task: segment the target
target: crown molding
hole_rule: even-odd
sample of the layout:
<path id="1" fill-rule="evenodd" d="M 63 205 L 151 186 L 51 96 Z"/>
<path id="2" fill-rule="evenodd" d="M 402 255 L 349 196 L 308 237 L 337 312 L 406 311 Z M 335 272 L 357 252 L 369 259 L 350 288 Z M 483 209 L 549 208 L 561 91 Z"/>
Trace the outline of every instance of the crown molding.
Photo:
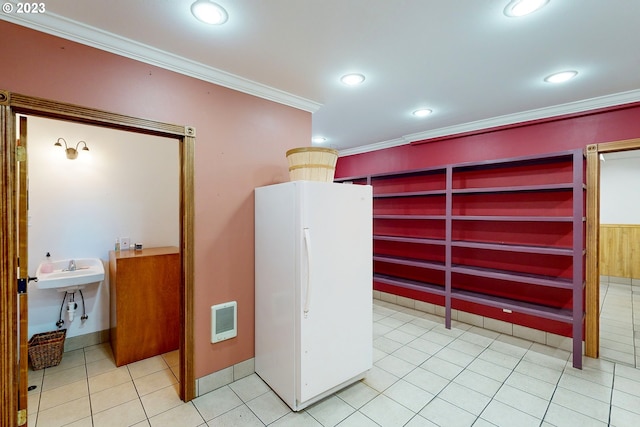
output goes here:
<path id="1" fill-rule="evenodd" d="M 342 150 L 338 151 L 340 156 L 359 154 L 435 138 L 460 134 L 497 127 L 573 114 L 631 103 L 640 101 L 640 89 L 615 94 L 537 109 L 487 119 L 406 135 L 395 139 Z"/>
<path id="2" fill-rule="evenodd" d="M 288 93 L 182 57 L 152 47 L 81 23 L 50 12 L 44 14 L 1 14 L 2 19 L 19 25 L 85 45 L 162 68 L 271 101 L 313 113 L 323 105 L 317 102 Z"/>
<path id="3" fill-rule="evenodd" d="M 316 112 L 323 104 L 288 93 L 176 55 L 152 47 L 63 17 L 50 12 L 45 14 L 1 14 L 0 19 L 39 31 L 145 63 L 255 96 L 312 113 Z M 631 91 L 516 113 L 402 136 L 395 139 L 339 150 L 339 156 L 352 155 L 394 147 L 419 141 L 530 121 L 577 113 L 640 101 L 640 90 Z"/>
<path id="4" fill-rule="evenodd" d="M 411 142 L 404 137 L 391 140 L 383 141 L 362 146 L 344 149 L 339 151 L 339 157 L 358 154 L 390 148 L 402 145 L 405 145 Z"/>

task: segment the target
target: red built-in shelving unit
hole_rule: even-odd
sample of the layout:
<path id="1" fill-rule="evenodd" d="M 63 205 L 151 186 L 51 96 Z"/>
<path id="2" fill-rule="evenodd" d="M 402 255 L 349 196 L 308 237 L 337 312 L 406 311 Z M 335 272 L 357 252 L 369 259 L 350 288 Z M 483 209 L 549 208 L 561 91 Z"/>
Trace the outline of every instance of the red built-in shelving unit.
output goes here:
<path id="1" fill-rule="evenodd" d="M 452 308 L 573 338 L 573 366 L 581 369 L 584 316 L 584 275 L 585 191 L 584 156 L 581 149 L 557 153 L 451 165 L 400 172 L 341 178 L 335 181 L 373 185 L 374 279 L 373 287 L 377 290 L 444 306 L 446 327 L 450 328 Z"/>

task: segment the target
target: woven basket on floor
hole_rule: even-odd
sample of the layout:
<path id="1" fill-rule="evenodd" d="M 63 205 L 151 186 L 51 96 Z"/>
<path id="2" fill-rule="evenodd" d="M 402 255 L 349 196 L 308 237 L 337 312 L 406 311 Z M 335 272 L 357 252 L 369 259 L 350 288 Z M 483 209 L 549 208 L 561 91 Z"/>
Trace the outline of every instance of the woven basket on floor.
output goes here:
<path id="1" fill-rule="evenodd" d="M 61 361 L 64 348 L 64 343 L 66 335 L 66 329 L 62 329 L 56 331 L 34 334 L 29 341 L 28 346 L 28 355 L 34 370 L 57 366 Z"/>
<path id="2" fill-rule="evenodd" d="M 299 180 L 303 180 L 329 182 L 333 182 L 338 154 L 337 150 L 328 148 L 314 147 L 301 147 L 288 150 L 286 154 L 288 160 L 290 177 L 292 181 Z"/>

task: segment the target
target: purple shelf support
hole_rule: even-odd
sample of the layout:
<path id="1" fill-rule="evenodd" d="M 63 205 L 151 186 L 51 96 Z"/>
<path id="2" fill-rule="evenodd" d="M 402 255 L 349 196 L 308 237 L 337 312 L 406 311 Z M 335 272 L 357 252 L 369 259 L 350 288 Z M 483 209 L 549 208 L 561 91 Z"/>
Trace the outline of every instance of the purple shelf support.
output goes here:
<path id="1" fill-rule="evenodd" d="M 439 263 L 408 258 L 388 256 L 384 256 L 374 255 L 373 260 L 375 261 L 387 263 L 403 265 L 421 268 L 441 271 L 445 270 L 445 266 L 443 263 Z"/>
<path id="2" fill-rule="evenodd" d="M 544 246 L 519 245 L 513 244 L 487 243 L 483 242 L 463 241 L 453 241 L 451 246 L 455 247 L 481 249 L 485 249 L 497 251 L 516 252 L 524 253 L 541 254 L 567 256 L 573 256 L 573 248 L 564 248 Z"/>
<path id="3" fill-rule="evenodd" d="M 420 291 L 439 296 L 445 296 L 445 290 L 443 286 L 431 283 L 415 281 L 413 280 L 401 278 L 393 276 L 378 274 L 374 274 L 372 280 L 408 289 Z"/>
<path id="4" fill-rule="evenodd" d="M 451 267 L 451 272 L 479 277 L 490 278 L 494 279 L 549 287 L 560 289 L 573 289 L 573 280 L 537 275 L 526 273 L 520 273 L 480 267 L 476 267 L 457 265 Z"/>
<path id="5" fill-rule="evenodd" d="M 557 184 L 534 185 L 526 186 L 516 186 L 494 187 L 464 188 L 452 190 L 454 194 L 464 194 L 487 193 L 496 193 L 519 192 L 551 191 L 569 190 L 573 189 L 573 183 L 559 183 Z"/>
<path id="6" fill-rule="evenodd" d="M 582 369 L 582 360 L 584 328 L 584 285 L 583 274 L 584 270 L 583 266 L 584 260 L 583 252 L 584 248 L 583 223 L 584 191 L 583 193 L 584 177 L 584 163 L 585 159 L 582 150 L 575 150 L 573 156 L 573 273 L 573 323 L 572 327 L 573 343 L 573 366 L 578 369 Z"/>
<path id="7" fill-rule="evenodd" d="M 446 179 L 445 218 L 445 327 L 449 330 L 451 327 L 451 298 L 452 276 L 452 198 L 453 176 L 453 169 L 450 164 L 446 169 Z"/>
<path id="8" fill-rule="evenodd" d="M 575 218 L 572 216 L 498 216 L 480 215 L 482 216 L 475 215 L 473 216 L 457 215 L 452 217 L 452 219 L 458 221 L 486 221 L 509 222 L 572 222 Z"/>
<path id="9" fill-rule="evenodd" d="M 376 219 L 389 219 L 410 220 L 445 220 L 447 216 L 443 215 L 389 215 L 384 214 L 380 215 L 374 215 L 373 218 Z"/>
<path id="10" fill-rule="evenodd" d="M 422 238 L 418 238 L 397 236 L 377 235 L 373 235 L 373 240 L 388 241 L 407 243 L 411 243 L 429 245 L 445 245 L 445 239 Z"/>
<path id="11" fill-rule="evenodd" d="M 571 310 L 565 309 L 555 308 L 537 304 L 500 297 L 487 295 L 469 291 L 457 290 L 452 293 L 452 298 L 459 300 L 466 301 L 505 310 L 509 310 L 513 312 L 530 315 L 566 323 L 573 323 L 575 320 Z"/>
<path id="12" fill-rule="evenodd" d="M 429 190 L 427 191 L 404 192 L 400 193 L 382 193 L 374 194 L 373 197 L 374 199 L 379 198 L 390 198 L 413 197 L 419 197 L 438 196 L 445 195 L 445 190 Z"/>

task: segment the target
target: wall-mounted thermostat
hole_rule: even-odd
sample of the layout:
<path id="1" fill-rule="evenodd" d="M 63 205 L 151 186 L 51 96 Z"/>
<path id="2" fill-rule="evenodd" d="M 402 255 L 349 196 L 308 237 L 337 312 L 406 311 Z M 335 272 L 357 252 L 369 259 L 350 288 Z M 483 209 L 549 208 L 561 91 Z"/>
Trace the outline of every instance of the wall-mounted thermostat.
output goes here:
<path id="1" fill-rule="evenodd" d="M 212 324 L 211 331 L 211 342 L 215 343 L 232 338 L 237 336 L 237 302 L 235 301 L 225 303 L 212 306 L 211 311 Z"/>

